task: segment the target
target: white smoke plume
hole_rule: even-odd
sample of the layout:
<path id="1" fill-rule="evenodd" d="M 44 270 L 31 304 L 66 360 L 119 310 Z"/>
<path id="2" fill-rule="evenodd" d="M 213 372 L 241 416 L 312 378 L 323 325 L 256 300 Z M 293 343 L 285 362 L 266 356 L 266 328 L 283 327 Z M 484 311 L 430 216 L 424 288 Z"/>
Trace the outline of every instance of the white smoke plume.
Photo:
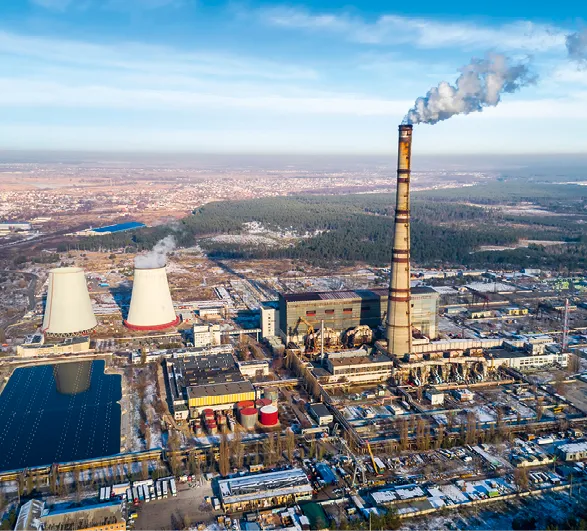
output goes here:
<path id="1" fill-rule="evenodd" d="M 445 81 L 429 90 L 425 97 L 419 97 L 404 119 L 404 123 L 413 124 L 423 123 L 434 124 L 458 114 L 465 114 L 482 111 L 484 107 L 495 106 L 500 102 L 501 94 L 514 92 L 520 88 L 536 82 L 537 76 L 531 73 L 528 65 L 520 63 L 513 65 L 507 56 L 495 53 L 487 55 L 486 59 L 479 59 L 473 58 L 469 64 L 459 69 L 461 73 L 454 86 Z"/>
<path id="2" fill-rule="evenodd" d="M 587 28 L 566 36 L 566 45 L 569 59 L 577 62 L 580 68 L 587 68 Z"/>
<path id="3" fill-rule="evenodd" d="M 152 250 L 145 254 L 136 256 L 134 262 L 135 268 L 144 269 L 151 269 L 163 267 L 166 265 L 168 252 L 169 253 L 176 249 L 176 241 L 174 235 L 168 235 L 157 243 Z"/>

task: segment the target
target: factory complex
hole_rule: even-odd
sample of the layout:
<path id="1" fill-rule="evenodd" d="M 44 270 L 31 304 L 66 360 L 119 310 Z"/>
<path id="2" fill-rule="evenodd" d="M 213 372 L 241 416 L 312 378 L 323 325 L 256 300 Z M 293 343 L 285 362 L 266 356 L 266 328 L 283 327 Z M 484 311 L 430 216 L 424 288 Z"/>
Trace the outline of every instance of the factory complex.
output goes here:
<path id="1" fill-rule="evenodd" d="M 203 277 L 200 289 L 209 294 L 208 300 L 174 300 L 180 290 L 173 280 L 189 270 L 164 260 L 138 261 L 127 272 L 128 280 L 115 287 L 77 267 L 55 267 L 49 273 L 41 327 L 15 348 L 16 356 L 8 358 L 11 369 L 46 358 L 49 368 L 38 367 L 60 394 L 70 397 L 69 416 L 84 399 L 93 398 L 80 409 L 100 408 L 103 390 L 92 377 L 92 363 L 99 358 L 121 384 L 120 398 L 103 406 L 110 411 L 120 405 L 120 453 L 105 455 L 105 443 L 96 458 L 65 463 L 60 452 L 48 465 L 0 472 L 0 483 L 23 492 L 27 480 L 52 493 L 101 484 L 100 503 L 53 504 L 32 498 L 22 505 L 15 529 L 132 529 L 136 518 L 145 529 L 158 514 L 147 502 L 187 508 L 208 524 L 214 518 L 220 529 L 277 529 L 319 529 L 369 525 L 373 518 L 407 518 L 514 497 L 523 491 L 532 494 L 572 488 L 573 481 L 587 484 L 587 367 L 583 361 L 587 356 L 587 305 L 536 292 L 537 277 L 507 278 L 491 272 L 444 274 L 411 271 L 410 212 L 412 125 L 399 127 L 397 185 L 390 270 L 318 280 L 286 273 L 278 291 L 268 278 L 245 280 L 246 269 L 233 271 L 238 280 L 211 287 Z M 81 415 L 67 419 L 80 429 L 98 429 Z"/>

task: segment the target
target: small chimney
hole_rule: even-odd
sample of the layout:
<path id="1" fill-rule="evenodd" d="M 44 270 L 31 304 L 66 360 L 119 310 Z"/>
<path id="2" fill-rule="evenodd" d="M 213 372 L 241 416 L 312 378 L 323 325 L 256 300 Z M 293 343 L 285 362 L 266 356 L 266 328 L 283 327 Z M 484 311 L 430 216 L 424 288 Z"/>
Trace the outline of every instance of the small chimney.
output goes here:
<path id="1" fill-rule="evenodd" d="M 392 254 L 388 306 L 387 310 L 386 333 L 388 344 L 388 353 L 398 356 L 411 353 L 412 347 L 411 316 L 410 273 L 410 182 L 412 131 L 412 124 L 401 124 L 399 130 L 396 205 L 394 227 L 394 236 Z"/>

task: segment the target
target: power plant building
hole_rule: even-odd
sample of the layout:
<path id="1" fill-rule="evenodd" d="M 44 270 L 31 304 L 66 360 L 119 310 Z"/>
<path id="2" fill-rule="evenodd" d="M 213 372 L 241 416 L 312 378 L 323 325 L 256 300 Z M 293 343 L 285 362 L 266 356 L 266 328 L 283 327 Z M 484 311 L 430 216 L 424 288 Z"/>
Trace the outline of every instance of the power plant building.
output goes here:
<path id="1" fill-rule="evenodd" d="M 219 353 L 215 354 L 168 359 L 165 364 L 174 410 L 178 411 L 183 410 L 187 407 L 196 414 L 204 408 L 223 409 L 230 408 L 236 402 L 256 399 L 256 393 L 251 383 L 244 379 L 235 362 L 231 353 Z"/>
<path id="2" fill-rule="evenodd" d="M 388 305 L 389 293 L 388 289 L 297 293 L 279 294 L 279 319 L 282 337 L 295 342 L 301 342 L 307 330 L 306 321 L 318 329 L 324 320 L 324 326 L 341 333 L 361 325 L 366 325 L 374 329 L 382 325 L 385 321 Z M 412 326 L 431 339 L 435 338 L 438 332 L 437 313 L 439 295 L 434 289 L 427 287 L 413 287 L 411 293 Z"/>

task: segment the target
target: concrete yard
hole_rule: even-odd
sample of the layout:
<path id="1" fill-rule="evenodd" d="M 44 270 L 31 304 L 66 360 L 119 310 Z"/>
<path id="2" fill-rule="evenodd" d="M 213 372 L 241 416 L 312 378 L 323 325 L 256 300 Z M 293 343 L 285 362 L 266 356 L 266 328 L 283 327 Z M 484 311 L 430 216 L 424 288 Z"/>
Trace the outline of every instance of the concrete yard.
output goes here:
<path id="1" fill-rule="evenodd" d="M 211 520 L 216 513 L 211 506 L 205 503 L 205 496 L 213 496 L 211 482 L 201 479 L 202 486 L 191 487 L 186 484 L 177 484 L 178 492 L 176 497 L 171 496 L 167 499 L 155 500 L 148 503 L 141 503 L 135 525 L 135 530 L 170 529 L 181 529 L 188 525 Z"/>

